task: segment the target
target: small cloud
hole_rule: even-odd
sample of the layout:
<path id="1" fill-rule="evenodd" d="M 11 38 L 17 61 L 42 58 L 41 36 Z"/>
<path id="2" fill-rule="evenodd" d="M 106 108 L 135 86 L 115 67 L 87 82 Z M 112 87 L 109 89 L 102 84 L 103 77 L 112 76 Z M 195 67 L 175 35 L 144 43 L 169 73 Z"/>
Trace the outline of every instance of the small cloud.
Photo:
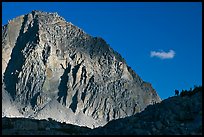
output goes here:
<path id="1" fill-rule="evenodd" d="M 169 50 L 169 52 L 160 51 L 156 52 L 158 51 L 151 51 L 150 56 L 151 57 L 157 57 L 161 59 L 170 59 L 174 58 L 175 54 L 176 54 L 174 50 Z"/>

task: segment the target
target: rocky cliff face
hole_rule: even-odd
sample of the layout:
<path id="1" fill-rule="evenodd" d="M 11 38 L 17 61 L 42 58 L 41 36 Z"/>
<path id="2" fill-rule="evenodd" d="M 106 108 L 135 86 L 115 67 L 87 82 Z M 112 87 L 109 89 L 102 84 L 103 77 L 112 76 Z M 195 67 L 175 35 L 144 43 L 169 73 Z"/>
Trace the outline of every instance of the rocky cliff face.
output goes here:
<path id="1" fill-rule="evenodd" d="M 103 125 L 111 120 L 129 116 L 141 111 L 150 104 L 162 101 L 152 87 L 150 83 L 145 82 L 128 66 L 123 58 L 116 52 L 101 38 L 91 36 L 87 34 L 82 30 L 71 23 L 66 21 L 56 13 L 49 13 L 38 11 L 32 11 L 31 13 L 20 16 L 8 22 L 8 24 L 2 27 L 2 90 L 9 93 L 11 104 L 15 104 L 15 111 L 18 110 L 19 115 L 26 117 L 38 118 L 38 119 L 51 117 L 57 120 L 90 127 L 95 127 Z M 12 111 L 6 112 L 2 109 L 4 116 L 13 115 Z M 4 96 L 2 100 L 2 104 L 4 107 L 4 100 L 9 97 Z"/>

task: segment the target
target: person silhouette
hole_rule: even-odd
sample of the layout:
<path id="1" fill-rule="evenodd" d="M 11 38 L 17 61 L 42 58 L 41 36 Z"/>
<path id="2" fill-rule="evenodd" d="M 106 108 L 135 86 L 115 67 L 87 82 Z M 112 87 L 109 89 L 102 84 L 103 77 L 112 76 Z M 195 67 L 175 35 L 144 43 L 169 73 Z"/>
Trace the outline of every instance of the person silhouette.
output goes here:
<path id="1" fill-rule="evenodd" d="M 175 90 L 175 95 L 178 96 L 179 95 L 179 91 L 177 90 Z"/>

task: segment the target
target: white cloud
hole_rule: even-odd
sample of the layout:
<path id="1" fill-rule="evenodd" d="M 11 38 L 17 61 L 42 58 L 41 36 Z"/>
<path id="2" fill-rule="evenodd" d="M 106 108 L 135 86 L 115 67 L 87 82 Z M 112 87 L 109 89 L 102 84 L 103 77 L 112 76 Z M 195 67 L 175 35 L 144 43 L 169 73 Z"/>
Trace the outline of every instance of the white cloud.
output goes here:
<path id="1" fill-rule="evenodd" d="M 170 59 L 174 58 L 175 54 L 176 54 L 174 50 L 169 50 L 169 52 L 160 51 L 156 52 L 158 51 L 151 51 L 150 56 L 153 57 L 157 57 L 161 59 Z"/>

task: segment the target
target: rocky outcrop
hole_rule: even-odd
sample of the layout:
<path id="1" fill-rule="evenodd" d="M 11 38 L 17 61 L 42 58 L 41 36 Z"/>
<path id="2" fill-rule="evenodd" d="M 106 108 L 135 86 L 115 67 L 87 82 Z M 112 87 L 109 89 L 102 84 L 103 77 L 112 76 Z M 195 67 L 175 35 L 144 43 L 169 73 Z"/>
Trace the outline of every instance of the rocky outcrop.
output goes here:
<path id="1" fill-rule="evenodd" d="M 150 105 L 142 112 L 129 117 L 124 118 L 111 121 L 103 127 L 98 128 L 93 130 L 88 134 L 95 135 L 202 135 L 202 91 L 200 91 L 191 96 L 175 96 L 164 100 L 160 103 L 154 104 L 155 105 Z"/>
<path id="2" fill-rule="evenodd" d="M 101 38 L 91 36 L 87 34 L 82 30 L 71 23 L 66 21 L 56 13 L 49 13 L 38 11 L 32 11 L 31 13 L 18 17 L 8 22 L 8 24 L 2 27 L 2 81 L 4 90 L 10 94 L 13 103 L 18 110 L 24 117 L 41 118 L 47 118 L 51 117 L 59 121 L 59 115 L 62 115 L 60 121 L 70 122 L 74 124 L 83 125 L 87 125 L 91 127 L 101 126 L 111 120 L 133 115 L 143 110 L 147 106 L 153 103 L 160 102 L 161 100 L 151 85 L 144 81 L 128 66 L 123 58 L 116 52 Z M 73 121 L 71 116 L 78 117 L 82 115 L 87 117 L 87 121 Z M 47 113 L 50 110 L 52 114 Z M 7 116 L 5 112 L 3 116 Z M 66 113 L 71 114 L 66 116 Z"/>

